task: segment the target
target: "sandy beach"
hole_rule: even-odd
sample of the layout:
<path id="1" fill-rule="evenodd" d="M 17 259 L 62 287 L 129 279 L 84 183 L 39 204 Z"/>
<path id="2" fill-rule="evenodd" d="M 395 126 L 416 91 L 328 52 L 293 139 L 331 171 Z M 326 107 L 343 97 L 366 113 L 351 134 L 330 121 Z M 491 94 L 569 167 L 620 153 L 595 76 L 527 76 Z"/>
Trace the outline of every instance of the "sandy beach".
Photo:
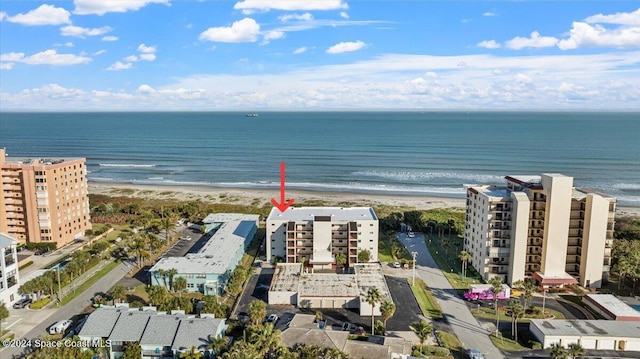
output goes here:
<path id="1" fill-rule="evenodd" d="M 89 193 L 113 196 L 125 196 L 149 199 L 162 199 L 184 201 L 196 200 L 214 203 L 230 203 L 246 205 L 260 205 L 269 203 L 272 198 L 279 198 L 279 191 L 270 189 L 254 189 L 220 188 L 205 186 L 166 186 L 120 183 L 89 182 Z M 320 202 L 324 205 L 337 205 L 341 203 L 347 203 L 354 206 L 375 206 L 382 205 L 425 210 L 437 208 L 464 208 L 466 199 L 429 196 L 365 194 L 338 192 L 323 192 L 296 190 L 287 190 L 287 198 L 292 198 L 298 203 Z M 640 216 L 640 207 L 617 207 L 617 215 Z"/>

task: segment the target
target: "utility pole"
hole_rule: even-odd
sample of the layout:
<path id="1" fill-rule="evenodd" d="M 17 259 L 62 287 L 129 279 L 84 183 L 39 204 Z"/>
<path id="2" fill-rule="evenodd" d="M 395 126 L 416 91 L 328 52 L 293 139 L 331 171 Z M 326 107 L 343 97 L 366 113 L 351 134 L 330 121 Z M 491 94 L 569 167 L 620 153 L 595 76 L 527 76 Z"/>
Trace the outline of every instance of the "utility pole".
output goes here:
<path id="1" fill-rule="evenodd" d="M 416 260 L 417 252 L 413 251 L 415 252 L 412 252 L 413 262 L 413 270 L 412 277 L 413 275 L 412 281 L 412 285 L 415 286 L 415 282 L 416 266 Z"/>
<path id="2" fill-rule="evenodd" d="M 543 291 L 543 301 L 542 310 L 543 320 L 545 317 L 545 309 L 546 295 L 547 291 L 545 288 Z"/>
<path id="3" fill-rule="evenodd" d="M 60 272 L 60 264 L 58 264 L 56 268 L 57 268 L 57 273 L 58 291 L 58 301 L 61 302 L 61 289 Z"/>

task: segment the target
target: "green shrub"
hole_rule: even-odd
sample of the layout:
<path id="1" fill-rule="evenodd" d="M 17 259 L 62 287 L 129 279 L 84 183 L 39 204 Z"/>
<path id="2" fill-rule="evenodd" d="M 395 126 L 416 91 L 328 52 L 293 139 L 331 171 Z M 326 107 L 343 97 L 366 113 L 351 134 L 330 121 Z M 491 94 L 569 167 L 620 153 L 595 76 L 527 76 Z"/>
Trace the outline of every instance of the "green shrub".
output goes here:
<path id="1" fill-rule="evenodd" d="M 52 301 L 50 297 L 44 297 L 46 298 L 42 298 L 30 304 L 29 307 L 31 309 L 37 310 L 41 309 Z"/>
<path id="2" fill-rule="evenodd" d="M 136 300 L 132 302 L 129 305 L 130 308 L 140 308 L 144 306 L 144 304 L 140 301 Z"/>
<path id="3" fill-rule="evenodd" d="M 28 267 L 34 263 L 33 261 L 28 261 L 28 262 L 24 264 L 19 267 L 19 271 L 24 269 Z"/>

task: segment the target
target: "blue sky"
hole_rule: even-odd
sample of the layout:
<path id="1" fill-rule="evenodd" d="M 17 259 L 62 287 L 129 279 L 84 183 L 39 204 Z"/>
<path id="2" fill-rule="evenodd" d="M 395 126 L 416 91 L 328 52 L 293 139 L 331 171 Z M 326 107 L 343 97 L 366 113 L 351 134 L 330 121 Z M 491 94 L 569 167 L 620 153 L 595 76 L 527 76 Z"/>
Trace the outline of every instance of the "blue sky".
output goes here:
<path id="1" fill-rule="evenodd" d="M 424 1 L 272 0 L 211 1 L 139 0 L 78 0 L 70 1 L 0 1 L 0 110 L 238 110 L 391 109 L 640 110 L 640 4 L 636 1 Z"/>

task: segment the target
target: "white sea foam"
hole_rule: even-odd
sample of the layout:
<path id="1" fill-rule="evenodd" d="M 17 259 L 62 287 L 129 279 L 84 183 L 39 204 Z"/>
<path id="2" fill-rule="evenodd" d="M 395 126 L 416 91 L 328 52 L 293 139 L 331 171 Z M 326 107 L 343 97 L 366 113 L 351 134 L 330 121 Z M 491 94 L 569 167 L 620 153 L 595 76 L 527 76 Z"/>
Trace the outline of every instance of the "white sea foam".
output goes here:
<path id="1" fill-rule="evenodd" d="M 114 164 L 106 163 L 104 164 L 100 163 L 99 166 L 102 167 L 120 167 L 127 168 L 125 167 L 136 168 L 149 168 L 156 167 L 156 164 Z"/>
<path id="2" fill-rule="evenodd" d="M 426 172 L 404 171 L 358 171 L 351 174 L 360 177 L 375 177 L 393 180 L 404 181 L 410 180 L 415 181 L 419 180 L 421 181 L 435 179 L 450 179 L 459 180 L 467 182 L 484 183 L 497 183 L 504 181 L 504 176 L 498 175 L 471 173 L 445 172 Z"/>
<path id="3" fill-rule="evenodd" d="M 615 183 L 617 184 L 613 184 L 611 187 L 618 190 L 640 190 L 640 184 L 634 183 Z"/>
<path id="4" fill-rule="evenodd" d="M 164 180 L 164 177 L 148 177 L 149 180 Z"/>

